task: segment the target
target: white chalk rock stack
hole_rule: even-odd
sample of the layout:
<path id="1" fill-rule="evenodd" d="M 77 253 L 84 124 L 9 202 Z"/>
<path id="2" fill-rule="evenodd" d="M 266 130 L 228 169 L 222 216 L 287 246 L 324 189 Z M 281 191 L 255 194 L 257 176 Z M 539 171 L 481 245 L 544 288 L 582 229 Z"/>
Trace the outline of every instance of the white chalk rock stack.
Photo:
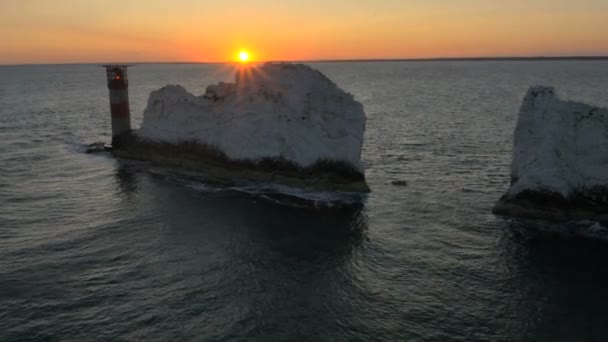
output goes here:
<path id="1" fill-rule="evenodd" d="M 151 93 L 140 129 L 125 137 L 129 143 L 113 152 L 119 156 L 144 160 L 204 171 L 210 181 L 226 184 L 243 181 L 270 182 L 305 188 L 334 191 L 368 192 L 361 157 L 366 120 L 362 105 L 319 72 L 305 65 L 271 63 L 260 66 L 245 66 L 238 69 L 234 83 L 221 83 L 208 86 L 204 95 L 195 96 L 180 86 L 170 85 Z"/>
<path id="2" fill-rule="evenodd" d="M 235 83 L 221 83 L 209 86 L 203 95 L 195 96 L 180 86 L 171 85 L 151 93 L 141 127 L 135 134 L 145 140 L 171 143 L 194 142 L 219 149 L 230 159 L 254 161 L 265 158 L 279 158 L 306 168 L 321 160 L 344 162 L 362 174 L 361 154 L 366 118 L 362 105 L 349 94 L 340 89 L 323 74 L 305 65 L 283 64 L 265 64 L 259 67 L 244 67 L 237 72 Z"/>
<path id="3" fill-rule="evenodd" d="M 561 219 L 592 218 L 603 217 L 602 212 L 608 208 L 608 109 L 594 107 L 583 103 L 561 100 L 557 97 L 553 88 L 543 87 L 533 87 L 528 90 L 521 107 L 514 135 L 513 156 L 511 168 L 511 187 L 495 207 L 495 212 L 517 216 L 543 217 Z"/>

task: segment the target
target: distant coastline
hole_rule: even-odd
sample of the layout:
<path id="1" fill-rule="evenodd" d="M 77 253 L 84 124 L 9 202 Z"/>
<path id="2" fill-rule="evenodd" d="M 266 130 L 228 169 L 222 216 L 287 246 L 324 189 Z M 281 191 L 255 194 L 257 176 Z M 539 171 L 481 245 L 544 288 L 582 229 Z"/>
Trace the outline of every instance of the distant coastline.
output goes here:
<path id="1" fill-rule="evenodd" d="M 368 62 L 378 63 L 387 62 L 482 62 L 505 61 L 604 61 L 608 60 L 608 56 L 559 56 L 555 57 L 539 56 L 524 57 L 449 57 L 427 58 L 399 58 L 373 59 L 329 59 L 307 60 L 271 60 L 267 62 L 304 63 L 345 63 Z M 157 61 L 135 62 L 132 61 L 128 62 L 120 62 L 120 64 L 140 65 L 153 64 L 221 64 L 235 63 L 231 61 L 213 62 L 179 61 L 170 62 L 168 61 Z M 110 63 L 106 61 L 104 62 L 94 62 L 52 63 L 34 63 L 12 64 L 0 64 L 0 66 L 14 66 L 59 65 L 95 65 L 112 64 L 117 61 Z"/>
<path id="2" fill-rule="evenodd" d="M 460 57 L 438 58 L 416 58 L 394 59 L 353 59 L 343 60 L 335 59 L 302 61 L 305 62 L 415 62 L 422 61 L 427 62 L 458 61 L 543 61 L 566 60 L 608 60 L 608 56 L 573 56 L 553 57 L 538 56 L 534 57 Z"/>

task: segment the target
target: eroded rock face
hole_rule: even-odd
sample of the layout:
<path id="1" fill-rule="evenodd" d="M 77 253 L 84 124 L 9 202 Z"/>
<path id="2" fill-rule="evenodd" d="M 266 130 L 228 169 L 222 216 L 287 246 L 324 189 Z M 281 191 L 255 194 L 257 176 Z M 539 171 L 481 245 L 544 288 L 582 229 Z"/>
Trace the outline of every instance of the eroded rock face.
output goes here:
<path id="1" fill-rule="evenodd" d="M 554 88 L 543 87 L 531 87 L 528 92 L 521 107 L 514 136 L 513 159 L 511 167 L 511 187 L 495 207 L 494 211 L 500 214 L 558 219 L 608 219 L 608 109 L 598 108 L 582 103 L 561 100 L 556 97 Z"/>
<path id="2" fill-rule="evenodd" d="M 364 181 L 361 153 L 366 120 L 362 105 L 349 94 L 340 89 L 323 74 L 305 65 L 297 64 L 266 64 L 260 67 L 246 67 L 238 71 L 234 83 L 221 83 L 209 86 L 203 95 L 195 96 L 181 86 L 170 85 L 151 93 L 141 127 L 134 135 L 140 143 L 153 149 L 153 144 L 189 145 L 200 145 L 203 158 L 207 150 L 219 155 L 232 165 L 254 166 L 261 163 L 268 166 L 276 162 L 277 167 L 303 171 L 313 178 L 315 169 L 331 170 L 333 164 L 342 170 L 335 174 L 351 174 Z"/>

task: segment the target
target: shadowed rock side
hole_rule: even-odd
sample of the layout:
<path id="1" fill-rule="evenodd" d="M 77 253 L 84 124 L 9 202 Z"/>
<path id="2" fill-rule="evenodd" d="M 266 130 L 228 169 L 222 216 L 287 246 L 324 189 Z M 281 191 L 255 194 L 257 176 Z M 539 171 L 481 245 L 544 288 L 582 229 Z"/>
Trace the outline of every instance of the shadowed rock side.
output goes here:
<path id="1" fill-rule="evenodd" d="M 238 71 L 235 83 L 221 83 L 209 86 L 202 96 L 192 95 L 180 86 L 167 86 L 151 93 L 141 128 L 124 138 L 127 142 L 114 152 L 119 156 L 151 161 L 174 166 L 204 171 L 211 181 L 230 184 L 235 181 L 247 180 L 277 183 L 312 189 L 369 192 L 360 158 L 366 119 L 362 106 L 321 73 L 304 65 L 282 64 L 266 64 L 260 67 L 248 67 Z"/>
<path id="2" fill-rule="evenodd" d="M 599 108 L 580 103 L 558 99 L 553 88 L 541 87 L 531 87 L 528 92 L 521 107 L 514 136 L 513 159 L 511 167 L 511 187 L 495 206 L 493 212 L 497 214 L 517 217 L 540 218 L 554 220 L 577 220 L 586 219 L 600 221 L 608 221 L 608 109 Z"/>
<path id="3" fill-rule="evenodd" d="M 329 191 L 370 192 L 363 175 L 346 162 L 327 160 L 320 160 L 307 167 L 302 167 L 295 163 L 281 158 L 262 158 L 254 160 L 245 159 L 241 160 L 232 159 L 215 147 L 206 146 L 198 142 L 169 143 L 145 140 L 133 135 L 125 138 L 129 140 L 122 148 L 113 150 L 114 154 L 120 157 L 153 162 L 162 165 L 204 172 L 207 181 L 216 184 L 229 186 L 243 180 L 259 182 L 270 182 L 297 187 Z"/>

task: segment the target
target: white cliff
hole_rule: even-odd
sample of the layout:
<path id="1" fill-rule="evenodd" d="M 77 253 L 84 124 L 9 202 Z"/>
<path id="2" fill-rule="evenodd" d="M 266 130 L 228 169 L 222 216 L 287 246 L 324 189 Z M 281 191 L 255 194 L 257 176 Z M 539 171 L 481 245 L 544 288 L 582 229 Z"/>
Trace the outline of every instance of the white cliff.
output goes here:
<path id="1" fill-rule="evenodd" d="M 151 93 L 141 127 L 135 134 L 144 141 L 171 143 L 193 142 L 218 149 L 231 159 L 253 161 L 265 158 L 279 158 L 305 168 L 323 160 L 344 162 L 362 174 L 361 152 L 366 121 L 362 105 L 349 94 L 340 89 L 323 74 L 305 65 L 283 64 L 266 64 L 262 66 L 244 67 L 238 71 L 234 83 L 221 83 L 209 86 L 203 95 L 195 96 L 181 86 L 171 85 Z"/>
<path id="2" fill-rule="evenodd" d="M 553 88 L 541 87 L 533 87 L 528 90 L 521 107 L 514 135 L 513 156 L 511 168 L 511 187 L 494 208 L 495 213 L 513 216 L 538 217 L 563 220 L 580 219 L 608 220 L 608 109 L 598 108 L 582 103 L 562 100 L 557 97 Z"/>
<path id="3" fill-rule="evenodd" d="M 567 198 L 574 193 L 580 193 L 597 186 L 608 187 L 608 109 L 597 108 L 581 103 L 557 99 L 554 88 L 538 87 L 531 87 L 528 92 L 521 107 L 514 137 L 512 172 L 513 184 L 508 194 L 514 195 L 525 190 L 544 190 L 558 193 Z"/>

